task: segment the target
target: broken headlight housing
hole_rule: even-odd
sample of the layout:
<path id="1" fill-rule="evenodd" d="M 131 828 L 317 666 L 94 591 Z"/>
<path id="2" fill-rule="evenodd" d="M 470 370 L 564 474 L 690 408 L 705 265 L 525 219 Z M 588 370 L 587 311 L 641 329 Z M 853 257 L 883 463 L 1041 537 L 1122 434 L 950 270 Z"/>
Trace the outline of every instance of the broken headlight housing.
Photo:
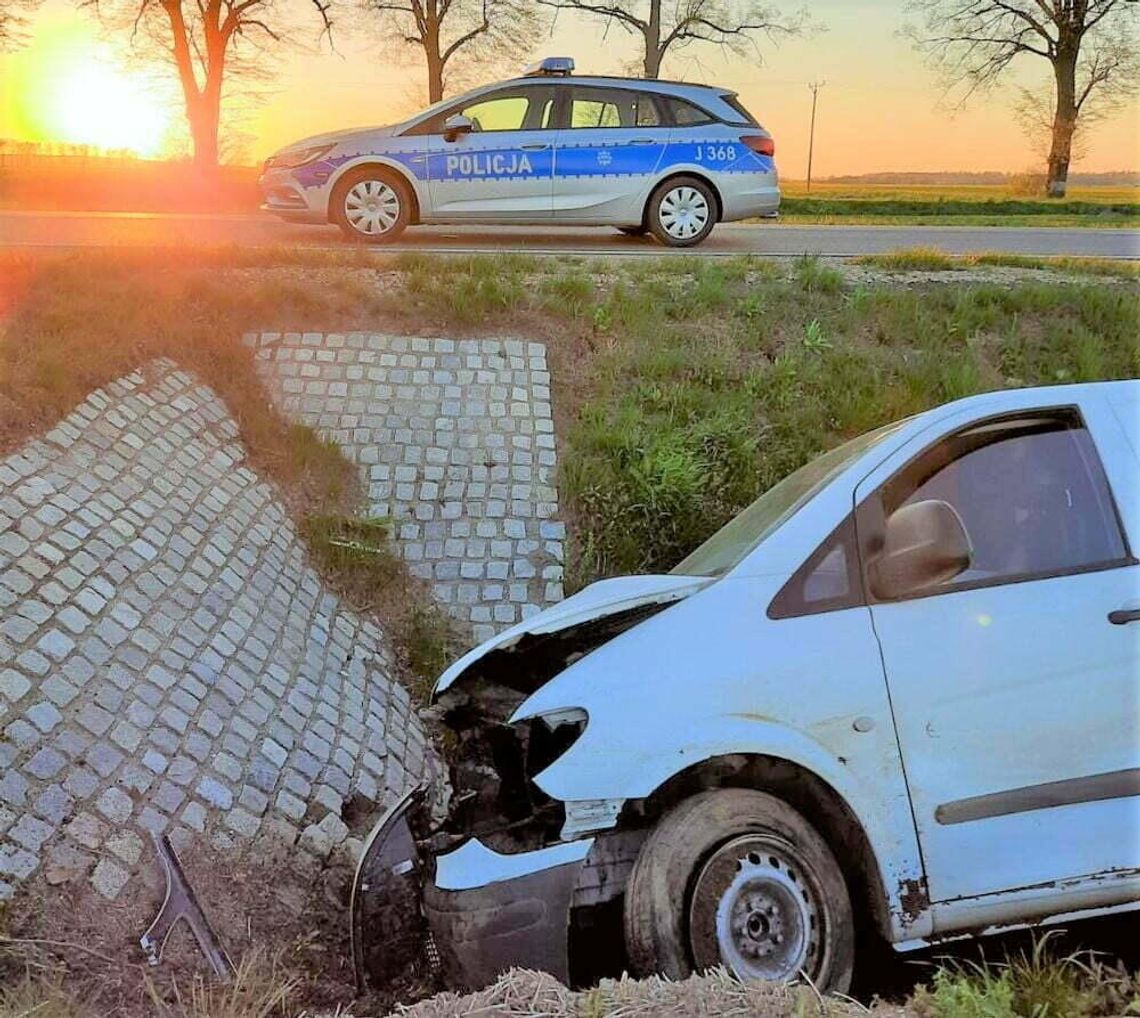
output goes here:
<path id="1" fill-rule="evenodd" d="M 565 708 L 513 723 L 483 724 L 459 731 L 460 749 L 453 757 L 451 772 L 454 795 L 446 827 L 452 834 L 475 835 L 501 853 L 531 850 L 557 841 L 565 819 L 563 804 L 551 798 L 534 783 L 534 778 L 561 757 L 581 737 L 589 718 L 581 708 Z"/>

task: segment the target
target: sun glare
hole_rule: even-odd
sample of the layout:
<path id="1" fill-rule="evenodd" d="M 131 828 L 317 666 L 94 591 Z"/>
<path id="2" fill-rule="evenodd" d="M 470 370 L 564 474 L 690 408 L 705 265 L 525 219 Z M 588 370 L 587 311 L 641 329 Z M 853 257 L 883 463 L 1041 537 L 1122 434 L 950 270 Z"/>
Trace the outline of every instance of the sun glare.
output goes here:
<path id="1" fill-rule="evenodd" d="M 106 149 L 128 149 L 142 156 L 157 156 L 163 146 L 168 126 L 169 114 L 162 104 L 144 90 L 145 82 L 134 79 L 95 55 L 77 55 L 61 69 L 60 76 L 50 84 L 50 94 L 45 97 L 46 117 L 52 136 L 58 140 L 78 144 L 87 144 Z"/>
<path id="2" fill-rule="evenodd" d="M 99 37 L 91 19 L 70 6 L 49 0 L 43 7 L 28 45 L 0 57 L 0 133 L 31 141 L 91 146 L 108 150 L 126 150 L 146 158 L 170 153 L 181 140 L 175 125 L 180 123 L 179 107 L 168 76 L 158 73 L 159 69 L 139 62 L 125 64 L 116 42 Z"/>

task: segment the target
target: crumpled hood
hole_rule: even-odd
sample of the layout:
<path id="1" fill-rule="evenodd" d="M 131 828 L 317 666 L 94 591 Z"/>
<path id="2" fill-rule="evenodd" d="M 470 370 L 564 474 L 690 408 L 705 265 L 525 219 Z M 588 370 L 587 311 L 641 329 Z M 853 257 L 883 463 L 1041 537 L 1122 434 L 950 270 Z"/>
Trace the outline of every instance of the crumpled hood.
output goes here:
<path id="1" fill-rule="evenodd" d="M 647 575 L 615 578 L 596 582 L 569 598 L 511 627 L 468 652 L 442 673 L 432 695 L 437 696 L 449 687 L 470 665 L 494 650 L 507 649 L 526 635 L 540 635 L 552 633 L 586 622 L 648 604 L 681 600 L 714 581 L 712 577 L 667 575 Z"/>

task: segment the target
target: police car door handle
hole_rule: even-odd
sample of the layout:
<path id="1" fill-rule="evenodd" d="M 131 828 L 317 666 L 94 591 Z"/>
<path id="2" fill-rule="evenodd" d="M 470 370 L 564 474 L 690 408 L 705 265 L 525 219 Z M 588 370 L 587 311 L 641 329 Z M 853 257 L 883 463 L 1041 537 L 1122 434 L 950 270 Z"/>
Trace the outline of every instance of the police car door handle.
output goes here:
<path id="1" fill-rule="evenodd" d="M 531 151 L 544 150 L 550 147 L 548 143 L 534 143 L 530 144 L 525 144 L 521 146 L 521 150 Z"/>
<path id="2" fill-rule="evenodd" d="M 646 145 L 653 144 L 654 139 L 650 138 L 636 138 L 630 140 L 629 144 L 638 145 Z"/>

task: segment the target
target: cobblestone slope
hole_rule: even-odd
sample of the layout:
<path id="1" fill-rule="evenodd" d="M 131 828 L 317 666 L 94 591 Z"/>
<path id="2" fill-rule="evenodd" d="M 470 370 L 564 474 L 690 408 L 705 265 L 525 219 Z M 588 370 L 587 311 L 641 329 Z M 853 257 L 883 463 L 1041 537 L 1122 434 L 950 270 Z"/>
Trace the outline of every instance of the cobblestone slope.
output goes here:
<path id="1" fill-rule="evenodd" d="M 379 805 L 416 783 L 429 765 L 425 736 L 406 693 L 391 677 L 391 659 L 380 630 L 323 589 L 274 490 L 245 466 L 236 426 L 217 396 L 169 363 L 159 362 L 97 391 L 52 431 L 0 463 L 0 901 L 41 866 L 49 882 L 86 878 L 108 898 L 115 898 L 135 865 L 150 854 L 146 831 L 169 831 L 178 844 L 203 831 L 219 843 L 271 832 L 323 856 L 350 836 L 339 815 L 345 798 L 357 793 Z"/>
<path id="2" fill-rule="evenodd" d="M 395 543 L 412 572 L 431 583 L 433 594 L 454 616 L 472 624 L 478 641 L 562 598 L 564 524 L 557 521 L 556 460 L 549 377 L 544 345 L 513 340 L 455 340 L 399 337 L 378 334 L 264 333 L 244 337 L 257 351 L 257 364 L 283 412 L 336 442 L 359 467 L 368 491 L 372 515 L 393 517 Z"/>

